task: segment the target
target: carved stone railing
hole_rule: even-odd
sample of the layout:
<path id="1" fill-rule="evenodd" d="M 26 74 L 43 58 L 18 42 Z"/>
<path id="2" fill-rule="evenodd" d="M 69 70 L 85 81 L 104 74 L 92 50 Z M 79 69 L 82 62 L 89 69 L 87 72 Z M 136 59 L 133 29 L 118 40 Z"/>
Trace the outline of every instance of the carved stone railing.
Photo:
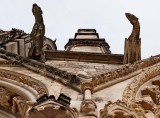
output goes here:
<path id="1" fill-rule="evenodd" d="M 132 73 L 144 68 L 151 66 L 160 62 L 160 55 L 156 55 L 158 56 L 154 56 L 147 59 L 141 60 L 143 61 L 138 61 L 133 64 L 128 64 L 121 67 L 115 70 L 102 74 L 95 76 L 92 78 L 92 81 L 95 87 L 95 91 L 102 89 L 101 86 L 103 87 L 103 85 L 110 83 L 112 83 L 113 81 L 113 83 L 117 81 L 118 82 L 122 81 L 128 79 L 126 78 L 122 79 L 124 80 L 120 80 L 121 77 L 124 77 Z M 134 74 L 133 76 L 135 76 Z M 129 76 L 128 78 L 130 78 Z"/>
<path id="2" fill-rule="evenodd" d="M 41 63 L 37 61 L 26 58 L 13 53 L 7 51 L 2 49 L 0 49 L 0 57 L 4 58 L 5 59 L 9 60 L 13 62 L 21 65 L 31 70 L 41 74 L 52 78 L 64 84 L 70 85 L 72 87 L 79 91 L 80 91 L 80 83 L 81 83 L 80 79 L 77 75 L 70 73 L 66 71 L 61 70 L 52 66 L 47 65 L 43 63 Z"/>

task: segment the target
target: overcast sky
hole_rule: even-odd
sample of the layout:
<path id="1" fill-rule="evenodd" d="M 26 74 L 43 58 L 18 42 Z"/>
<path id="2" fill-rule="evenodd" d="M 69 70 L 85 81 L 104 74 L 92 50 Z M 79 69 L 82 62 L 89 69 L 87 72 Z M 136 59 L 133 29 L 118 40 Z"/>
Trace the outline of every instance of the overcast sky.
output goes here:
<path id="1" fill-rule="evenodd" d="M 124 54 L 124 42 L 125 38 L 128 38 L 132 30 L 132 26 L 125 16 L 125 13 L 128 12 L 136 15 L 139 19 L 141 27 L 141 34 L 140 32 L 141 42 L 142 58 L 146 58 L 155 55 L 160 54 L 160 0 L 1 0 L 0 7 L 0 29 L 5 30 L 11 30 L 11 28 L 16 28 L 21 29 L 28 33 L 30 33 L 34 24 L 34 17 L 32 14 L 32 4 L 37 3 L 41 8 L 43 12 L 43 16 L 46 29 L 45 35 L 53 40 L 57 37 L 57 45 L 59 50 L 64 50 L 64 46 L 68 41 L 69 38 L 73 38 L 75 34 L 79 28 L 92 28 L 96 29 L 99 34 L 100 38 L 105 38 L 107 43 L 108 42 L 110 46 L 110 50 L 115 54 Z"/>

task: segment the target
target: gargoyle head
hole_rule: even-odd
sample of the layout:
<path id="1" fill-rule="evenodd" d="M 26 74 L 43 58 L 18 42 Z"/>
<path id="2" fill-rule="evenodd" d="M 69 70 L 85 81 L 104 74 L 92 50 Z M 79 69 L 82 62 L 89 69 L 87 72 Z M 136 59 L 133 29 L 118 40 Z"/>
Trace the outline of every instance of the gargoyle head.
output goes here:
<path id="1" fill-rule="evenodd" d="M 137 21 L 138 23 L 138 18 L 134 15 L 129 13 L 125 13 L 125 14 L 127 18 L 130 22 L 132 24 L 136 23 Z"/>
<path id="2" fill-rule="evenodd" d="M 41 9 L 37 4 L 33 4 L 32 11 L 33 15 L 39 15 L 37 14 L 41 15 L 43 13 Z"/>

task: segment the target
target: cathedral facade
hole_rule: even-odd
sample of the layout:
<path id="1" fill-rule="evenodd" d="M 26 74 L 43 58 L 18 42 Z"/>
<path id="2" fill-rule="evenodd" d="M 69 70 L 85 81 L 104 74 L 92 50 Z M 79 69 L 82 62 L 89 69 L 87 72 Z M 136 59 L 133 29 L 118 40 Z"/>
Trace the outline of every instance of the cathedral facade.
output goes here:
<path id="1" fill-rule="evenodd" d="M 133 30 L 131 34 L 124 42 L 124 54 L 113 54 L 110 49 L 109 45 L 104 38 L 100 38 L 96 29 L 78 29 L 74 38 L 70 38 L 65 46 L 65 50 L 63 51 L 57 50 L 56 42 L 44 36 L 45 32 L 45 26 L 43 23 L 42 11 L 38 5 L 34 4 L 32 11 L 35 18 L 35 23 L 32 32 L 28 34 L 21 30 L 13 28 L 12 30 L 8 31 L 0 30 L 0 108 L 0 118 L 160 118 L 160 55 L 156 55 L 146 59 L 141 60 L 141 40 L 139 36 L 140 32 L 140 24 L 137 17 L 132 14 L 126 13 L 127 18 L 133 26 Z"/>

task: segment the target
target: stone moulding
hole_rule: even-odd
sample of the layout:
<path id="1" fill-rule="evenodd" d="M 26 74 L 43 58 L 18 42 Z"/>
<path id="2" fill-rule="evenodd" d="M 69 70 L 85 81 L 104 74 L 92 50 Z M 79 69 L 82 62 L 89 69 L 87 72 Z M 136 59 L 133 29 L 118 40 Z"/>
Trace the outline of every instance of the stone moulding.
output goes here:
<path id="1" fill-rule="evenodd" d="M 130 109 L 129 109 L 125 103 L 119 100 L 117 100 L 117 101 L 113 103 L 110 101 L 104 106 L 104 109 L 101 109 L 100 112 L 100 117 L 98 118 L 139 118 L 136 113 L 135 113 Z"/>
<path id="2" fill-rule="evenodd" d="M 105 42 L 105 39 L 69 39 L 69 42 L 65 45 L 65 49 L 69 46 L 70 49 L 72 45 L 73 46 L 86 46 L 84 45 L 89 46 L 93 46 L 104 47 L 102 48 L 106 51 L 104 52 L 109 54 L 112 52 L 109 50 L 110 46 L 109 47 L 108 43 Z"/>
<path id="3" fill-rule="evenodd" d="M 96 53 L 82 52 L 66 51 L 52 51 L 46 50 L 45 53 L 46 59 L 50 60 L 50 59 L 54 60 L 69 61 L 69 60 L 82 62 L 97 63 L 113 64 L 115 64 L 122 65 L 123 63 L 123 55 L 121 54 L 106 54 Z"/>
<path id="4" fill-rule="evenodd" d="M 80 85 L 81 81 L 79 77 L 78 76 L 73 74 L 66 71 L 61 70 L 57 68 L 47 65 L 43 63 L 41 63 L 37 61 L 26 58 L 13 53 L 7 52 L 6 50 L 0 49 L 0 57 L 4 58 L 11 61 L 23 66 L 26 67 L 26 68 L 41 74 L 52 78 L 66 85 L 69 85 L 75 89 L 79 91 L 80 91 Z"/>
<path id="5" fill-rule="evenodd" d="M 3 67 L 16 66 L 20 66 L 15 63 L 5 60 L 2 61 L 0 61 L 0 66 Z"/>
<path id="6" fill-rule="evenodd" d="M 151 66 L 160 62 L 160 55 L 158 55 L 156 56 L 150 57 L 150 58 L 135 62 L 134 64 L 127 64 L 123 66 L 122 67 L 112 71 L 102 74 L 95 76 L 92 78 L 92 82 L 94 83 L 95 91 L 100 90 L 104 88 L 103 85 L 113 82 L 114 84 L 116 83 L 120 81 L 118 81 L 116 80 L 122 77 L 124 77 L 128 75 L 141 69 L 143 69 L 147 67 Z M 117 81 L 117 82 L 114 83 L 114 81 Z M 126 80 L 126 78 L 123 79 Z M 123 81 L 122 79 L 121 81 Z"/>
<path id="7" fill-rule="evenodd" d="M 3 69 L 0 69 L 0 106 L 1 106 L 5 109 L 4 110 L 8 109 L 6 110 L 12 111 L 13 114 L 17 116 L 18 115 L 25 117 L 26 114 L 28 109 L 33 106 L 33 105 L 36 101 L 37 98 L 45 94 L 48 94 L 48 90 L 46 86 L 42 83 L 40 81 L 36 80 L 33 78 L 29 76 L 28 76 L 15 72 Z"/>
<path id="8" fill-rule="evenodd" d="M 159 100 L 160 98 L 159 93 L 160 93 L 159 89 L 159 85 L 157 85 L 158 83 L 155 85 L 150 85 L 144 86 L 146 87 L 141 90 L 140 89 L 140 87 L 147 82 L 151 80 L 152 82 L 152 84 L 159 81 L 159 79 L 155 80 L 157 81 L 152 81 L 153 78 L 159 76 L 160 74 L 160 63 L 153 65 L 146 69 L 141 73 L 135 77 L 134 78 L 132 82 L 126 87 L 123 93 L 122 100 L 122 101 L 126 103 L 128 107 L 135 111 L 140 116 L 145 115 L 145 116 L 141 118 L 151 118 L 149 117 L 159 118 L 160 116 L 160 111 Z M 142 91 L 140 96 L 137 96 L 139 91 Z"/>
<path id="9" fill-rule="evenodd" d="M 128 85 L 124 91 L 122 98 L 122 100 L 128 104 L 129 106 L 130 104 L 130 102 L 135 100 L 136 94 L 138 91 L 138 90 L 140 87 L 141 86 L 146 82 L 151 79 L 159 75 L 160 75 L 160 63 L 159 63 L 155 65 L 153 66 L 152 66 L 146 70 L 142 72 L 142 73 L 135 77 L 133 81 Z"/>
<path id="10" fill-rule="evenodd" d="M 18 73 L 11 71 L 3 69 L 0 69 L 0 78 L 1 78 L 0 80 L 4 80 L 3 79 L 3 78 L 6 78 L 11 82 L 15 84 L 15 83 L 20 84 L 22 85 L 20 86 L 25 86 L 23 87 L 28 86 L 30 88 L 32 88 L 37 91 L 38 95 L 39 96 L 40 96 L 46 93 L 48 94 L 48 91 L 46 86 L 42 83 L 37 80 L 36 80 L 33 78 L 29 76 Z M 7 80 L 4 79 L 5 81 Z"/>

